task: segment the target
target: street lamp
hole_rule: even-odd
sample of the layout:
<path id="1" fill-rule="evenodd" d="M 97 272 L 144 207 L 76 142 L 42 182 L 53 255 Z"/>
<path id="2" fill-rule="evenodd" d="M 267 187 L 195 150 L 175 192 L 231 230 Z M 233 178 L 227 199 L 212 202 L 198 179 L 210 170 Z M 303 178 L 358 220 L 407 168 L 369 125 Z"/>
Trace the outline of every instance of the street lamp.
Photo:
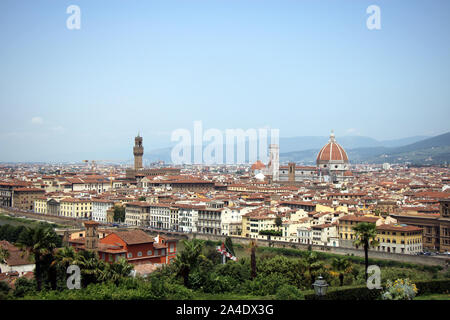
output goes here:
<path id="1" fill-rule="evenodd" d="M 324 280 L 322 276 L 319 276 L 313 284 L 314 289 L 317 296 L 322 296 L 326 295 L 327 290 L 328 286 L 327 282 Z"/>

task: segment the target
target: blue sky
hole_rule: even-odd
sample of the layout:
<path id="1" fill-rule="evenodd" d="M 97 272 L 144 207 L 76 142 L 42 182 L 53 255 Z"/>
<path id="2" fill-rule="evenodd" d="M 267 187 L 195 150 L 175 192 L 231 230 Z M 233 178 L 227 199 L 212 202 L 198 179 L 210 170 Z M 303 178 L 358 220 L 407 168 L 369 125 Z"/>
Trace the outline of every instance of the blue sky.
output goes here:
<path id="1" fill-rule="evenodd" d="M 345 135 L 362 135 L 381 140 L 420 135 L 436 135 L 449 131 L 450 104 L 450 1 L 444 1 L 256 0 L 128 0 L 45 1 L 1 0 L 0 5 L 0 161 L 32 161 L 130 158 L 131 143 L 138 130 L 142 133 L 146 150 L 167 146 L 172 131 L 178 128 L 192 129 L 194 120 L 202 120 L 204 128 L 279 128 L 281 137 L 300 136 L 325 136 L 334 128 L 337 137 Z M 73 3 L 81 8 L 81 30 L 66 29 L 66 8 Z M 368 30 L 366 8 L 374 3 L 381 8 L 381 30 Z"/>

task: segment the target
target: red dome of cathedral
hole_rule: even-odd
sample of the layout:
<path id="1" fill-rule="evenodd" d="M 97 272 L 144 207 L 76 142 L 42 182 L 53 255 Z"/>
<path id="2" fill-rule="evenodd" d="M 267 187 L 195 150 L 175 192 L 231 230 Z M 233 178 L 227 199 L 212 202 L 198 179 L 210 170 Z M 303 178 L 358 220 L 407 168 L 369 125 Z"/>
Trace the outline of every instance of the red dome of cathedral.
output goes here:
<path id="1" fill-rule="evenodd" d="M 320 151 L 317 156 L 316 162 L 319 164 L 326 162 L 333 161 L 333 162 L 337 161 L 339 162 L 348 163 L 348 157 L 344 149 L 336 142 L 335 137 L 333 131 L 330 136 L 330 140 L 329 141 Z"/>
<path id="2" fill-rule="evenodd" d="M 251 166 L 251 170 L 253 171 L 258 170 L 262 170 L 266 168 L 266 166 L 259 160 L 258 160 Z"/>

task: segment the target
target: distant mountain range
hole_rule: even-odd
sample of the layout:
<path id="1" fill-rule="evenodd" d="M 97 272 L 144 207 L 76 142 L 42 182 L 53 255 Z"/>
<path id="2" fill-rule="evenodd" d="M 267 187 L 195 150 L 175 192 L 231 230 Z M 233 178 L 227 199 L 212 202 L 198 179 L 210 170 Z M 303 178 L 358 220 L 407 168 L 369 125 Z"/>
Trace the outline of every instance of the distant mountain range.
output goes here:
<path id="1" fill-rule="evenodd" d="M 361 147 L 348 148 L 340 138 L 337 142 L 345 148 L 351 163 L 402 163 L 409 162 L 413 164 L 441 164 L 450 162 L 450 132 L 437 136 L 420 140 L 409 144 L 394 146 L 402 141 L 414 141 L 417 137 L 389 141 L 391 145 L 387 144 L 381 146 Z M 307 163 L 314 163 L 320 148 L 282 153 L 280 153 L 280 161 L 293 161 Z"/>
<path id="2" fill-rule="evenodd" d="M 446 162 L 450 162 L 450 132 L 435 137 L 417 136 L 399 139 L 379 141 L 370 137 L 358 136 L 344 136 L 336 138 L 338 143 L 343 146 L 347 152 L 351 163 L 399 163 L 410 162 L 416 164 L 440 164 Z M 320 150 L 328 141 L 330 137 L 314 136 L 305 136 L 301 137 L 280 138 L 280 162 L 294 161 L 306 164 L 311 164 L 315 163 L 317 154 Z M 148 151 L 143 157 L 149 162 L 162 160 L 169 164 L 171 160 L 171 147 Z"/>
<path id="3" fill-rule="evenodd" d="M 361 136 L 343 136 L 337 138 L 338 143 L 345 149 L 365 148 L 376 147 L 397 147 L 406 145 L 430 138 L 426 136 L 417 136 L 400 139 L 379 141 L 369 137 Z M 321 136 L 304 136 L 302 137 L 280 138 L 280 152 L 284 153 L 296 151 L 302 151 L 314 149 L 318 149 L 317 152 L 329 141 L 329 137 Z"/>

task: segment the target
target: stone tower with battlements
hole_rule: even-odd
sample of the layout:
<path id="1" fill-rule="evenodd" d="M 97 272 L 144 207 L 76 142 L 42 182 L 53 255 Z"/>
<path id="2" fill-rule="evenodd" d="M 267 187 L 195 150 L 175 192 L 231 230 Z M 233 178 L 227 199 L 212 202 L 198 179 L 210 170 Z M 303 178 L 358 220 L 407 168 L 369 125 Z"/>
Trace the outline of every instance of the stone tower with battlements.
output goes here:
<path id="1" fill-rule="evenodd" d="M 143 144 L 142 145 L 143 139 L 138 133 L 138 136 L 135 137 L 135 144 L 133 149 L 134 157 L 134 169 L 137 170 L 141 169 L 143 167 L 142 164 L 142 159 L 144 151 Z"/>

